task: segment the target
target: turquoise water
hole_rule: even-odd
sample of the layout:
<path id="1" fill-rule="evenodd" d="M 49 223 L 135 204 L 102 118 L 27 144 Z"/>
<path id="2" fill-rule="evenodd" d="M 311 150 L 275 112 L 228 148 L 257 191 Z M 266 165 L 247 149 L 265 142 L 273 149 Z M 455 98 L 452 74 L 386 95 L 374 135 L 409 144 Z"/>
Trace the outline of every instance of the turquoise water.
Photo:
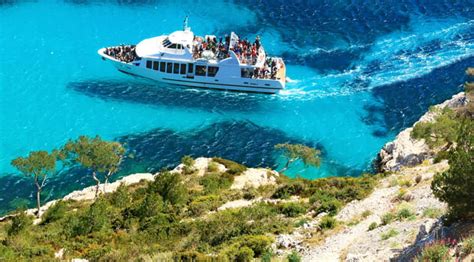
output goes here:
<path id="1" fill-rule="evenodd" d="M 380 148 L 402 129 L 412 124 L 430 105 L 444 100 L 460 90 L 465 67 L 474 65 L 474 12 L 472 4 L 460 2 L 454 4 L 438 1 L 422 3 L 406 1 L 395 4 L 358 5 L 332 1 L 288 4 L 284 2 L 219 1 L 139 1 L 127 3 L 84 1 L 54 1 L 30 2 L 0 1 L 0 172 L 3 186 L 0 190 L 0 210 L 10 208 L 22 198 L 30 198 L 28 182 L 18 182 L 9 163 L 15 157 L 25 155 L 31 150 L 52 149 L 79 135 L 96 135 L 125 142 L 135 157 L 126 161 L 121 174 L 142 171 L 151 171 L 176 164 L 184 153 L 196 156 L 222 156 L 254 166 L 279 166 L 282 161 L 272 149 L 274 144 L 284 142 L 298 142 L 317 147 L 323 151 L 323 165 L 317 169 L 296 165 L 288 174 L 314 178 L 336 175 L 356 175 L 371 170 L 371 164 Z M 197 34 L 237 32 L 240 36 L 252 38 L 259 33 L 268 53 L 283 57 L 287 64 L 287 75 L 290 79 L 286 90 L 277 95 L 255 95 L 181 88 L 159 84 L 121 74 L 100 59 L 96 52 L 101 47 L 125 43 L 136 43 L 145 38 L 172 32 L 181 28 L 184 15 L 189 15 L 191 28 Z M 74 185 L 52 179 L 48 197 L 52 197 L 87 184 L 89 180 L 73 177 Z"/>

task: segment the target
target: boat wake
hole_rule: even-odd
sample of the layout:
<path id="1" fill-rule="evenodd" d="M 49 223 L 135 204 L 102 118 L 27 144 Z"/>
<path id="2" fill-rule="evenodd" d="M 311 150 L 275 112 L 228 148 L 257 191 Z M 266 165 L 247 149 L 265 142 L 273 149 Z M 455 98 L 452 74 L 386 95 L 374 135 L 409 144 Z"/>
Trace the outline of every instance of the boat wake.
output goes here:
<path id="1" fill-rule="evenodd" d="M 474 20 L 464 21 L 446 20 L 426 20 L 419 18 L 412 18 L 409 29 L 394 32 L 379 38 L 371 45 L 349 45 L 344 49 L 325 50 L 314 48 L 306 52 L 301 52 L 299 56 L 313 56 L 317 60 L 317 54 L 329 52 L 354 52 L 361 49 L 360 59 L 354 61 L 349 69 L 324 73 L 315 70 L 311 76 L 301 75 L 300 70 L 294 70 L 289 66 L 288 73 L 292 78 L 288 78 L 287 90 L 281 93 L 285 99 L 312 99 L 330 96 L 344 96 L 363 91 L 369 91 L 377 87 L 418 78 L 430 73 L 435 69 L 444 67 L 470 57 L 474 55 Z"/>

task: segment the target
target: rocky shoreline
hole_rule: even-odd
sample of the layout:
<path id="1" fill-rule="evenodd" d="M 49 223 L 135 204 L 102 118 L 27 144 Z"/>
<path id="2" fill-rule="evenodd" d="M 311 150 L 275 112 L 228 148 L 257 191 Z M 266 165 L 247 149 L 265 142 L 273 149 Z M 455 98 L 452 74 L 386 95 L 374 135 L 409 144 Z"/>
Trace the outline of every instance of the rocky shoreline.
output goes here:
<path id="1" fill-rule="evenodd" d="M 377 156 L 376 165 L 379 172 L 393 172 L 398 171 L 403 167 L 412 167 L 420 164 L 424 161 L 433 157 L 435 152 L 429 149 L 429 148 L 423 140 L 416 140 L 411 137 L 412 126 L 400 132 L 393 141 L 386 143 Z M 460 92 L 442 103 L 434 106 L 441 109 L 446 107 L 451 108 L 457 108 L 467 104 L 467 98 L 464 92 Z M 431 110 L 423 115 L 418 121 L 413 124 L 413 126 L 420 122 L 430 122 L 434 120 L 438 113 Z"/>
<path id="2" fill-rule="evenodd" d="M 443 226 L 438 216 L 426 216 L 427 209 L 438 210 L 442 215 L 446 210 L 446 205 L 435 198 L 430 189 L 431 180 L 435 174 L 449 168 L 447 161 L 433 164 L 434 152 L 422 141 L 412 139 L 410 135 L 413 128 L 407 128 L 398 134 L 395 140 L 386 144 L 378 155 L 378 169 L 382 172 L 390 172 L 391 174 L 378 181 L 376 188 L 367 198 L 353 201 L 345 205 L 335 217 L 341 226 L 336 230 L 329 233 L 315 243 L 320 222 L 325 213 L 312 217 L 300 227 L 296 228 L 292 233 L 276 235 L 272 247 L 277 255 L 282 256 L 296 249 L 302 256 L 302 261 L 367 261 L 410 260 L 423 245 L 436 238 Z M 277 171 L 261 168 L 249 168 L 235 178 L 231 189 L 242 190 L 249 187 L 256 188 L 266 185 L 275 185 L 279 175 Z M 102 183 L 99 188 L 103 194 L 115 191 L 121 184 L 130 185 L 146 181 L 153 181 L 158 174 L 140 173 L 127 176 L 107 185 L 106 189 Z M 74 191 L 65 196 L 61 200 L 91 201 L 95 200 L 95 185 Z M 240 208 L 252 205 L 257 202 L 273 200 L 257 198 L 252 200 L 240 199 L 227 202 L 217 208 L 217 212 L 231 208 Z M 413 219 L 396 221 L 390 224 L 384 224 L 383 219 L 385 214 L 398 212 L 403 208 L 409 209 L 413 214 Z M 462 92 L 435 107 L 442 108 L 456 108 L 467 104 L 467 96 Z M 213 159 L 200 157 L 196 159 L 193 167 L 196 171 L 196 176 L 203 176 Z M 415 123 L 434 120 L 436 113 L 430 110 Z M 53 200 L 43 205 L 40 210 L 41 215 L 59 200 Z M 225 166 L 214 162 L 214 167 L 221 172 L 227 171 Z M 396 235 L 387 240 L 382 236 L 395 229 Z M 181 164 L 171 171 L 182 173 L 185 165 Z M 28 209 L 27 214 L 35 215 L 36 209 Z M 0 218 L 1 222 L 12 215 Z M 367 229 L 376 223 L 376 228 Z M 36 219 L 35 224 L 39 223 L 42 219 Z M 56 257 L 62 258 L 62 254 Z"/>

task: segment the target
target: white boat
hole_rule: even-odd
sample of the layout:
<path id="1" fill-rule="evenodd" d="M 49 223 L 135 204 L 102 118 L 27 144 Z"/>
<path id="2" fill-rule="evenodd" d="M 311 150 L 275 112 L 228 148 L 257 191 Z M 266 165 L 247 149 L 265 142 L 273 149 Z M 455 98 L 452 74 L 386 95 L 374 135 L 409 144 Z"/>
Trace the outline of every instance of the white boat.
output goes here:
<path id="1" fill-rule="evenodd" d="M 207 35 L 203 37 L 195 36 L 188 26 L 186 18 L 183 30 L 176 31 L 168 35 L 164 35 L 146 39 L 135 45 L 122 45 L 99 49 L 98 53 L 104 60 L 108 61 L 121 72 L 175 85 L 224 90 L 263 93 L 275 93 L 285 88 L 286 70 L 283 60 L 277 57 L 267 57 L 258 37 L 254 42 L 240 39 L 234 32 L 223 38 L 218 38 L 212 35 Z"/>

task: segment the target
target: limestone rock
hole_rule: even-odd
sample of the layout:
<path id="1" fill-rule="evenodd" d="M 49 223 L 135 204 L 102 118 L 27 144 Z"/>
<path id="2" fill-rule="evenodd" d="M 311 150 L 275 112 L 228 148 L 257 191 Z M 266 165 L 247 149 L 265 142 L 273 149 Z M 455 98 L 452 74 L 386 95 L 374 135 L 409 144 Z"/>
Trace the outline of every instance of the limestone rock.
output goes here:
<path id="1" fill-rule="evenodd" d="M 399 134 L 394 141 L 387 143 L 381 150 L 378 155 L 377 165 L 380 172 L 398 171 L 403 167 L 412 167 L 421 163 L 425 160 L 432 157 L 433 153 L 423 140 L 412 139 L 411 134 L 412 128 L 408 128 L 399 133 Z M 443 108 L 447 107 L 451 108 L 455 108 L 463 106 L 467 103 L 467 99 L 464 93 L 461 92 L 450 99 L 434 107 Z M 429 122 L 433 121 L 437 115 L 437 112 L 429 111 L 422 116 L 418 122 Z"/>

